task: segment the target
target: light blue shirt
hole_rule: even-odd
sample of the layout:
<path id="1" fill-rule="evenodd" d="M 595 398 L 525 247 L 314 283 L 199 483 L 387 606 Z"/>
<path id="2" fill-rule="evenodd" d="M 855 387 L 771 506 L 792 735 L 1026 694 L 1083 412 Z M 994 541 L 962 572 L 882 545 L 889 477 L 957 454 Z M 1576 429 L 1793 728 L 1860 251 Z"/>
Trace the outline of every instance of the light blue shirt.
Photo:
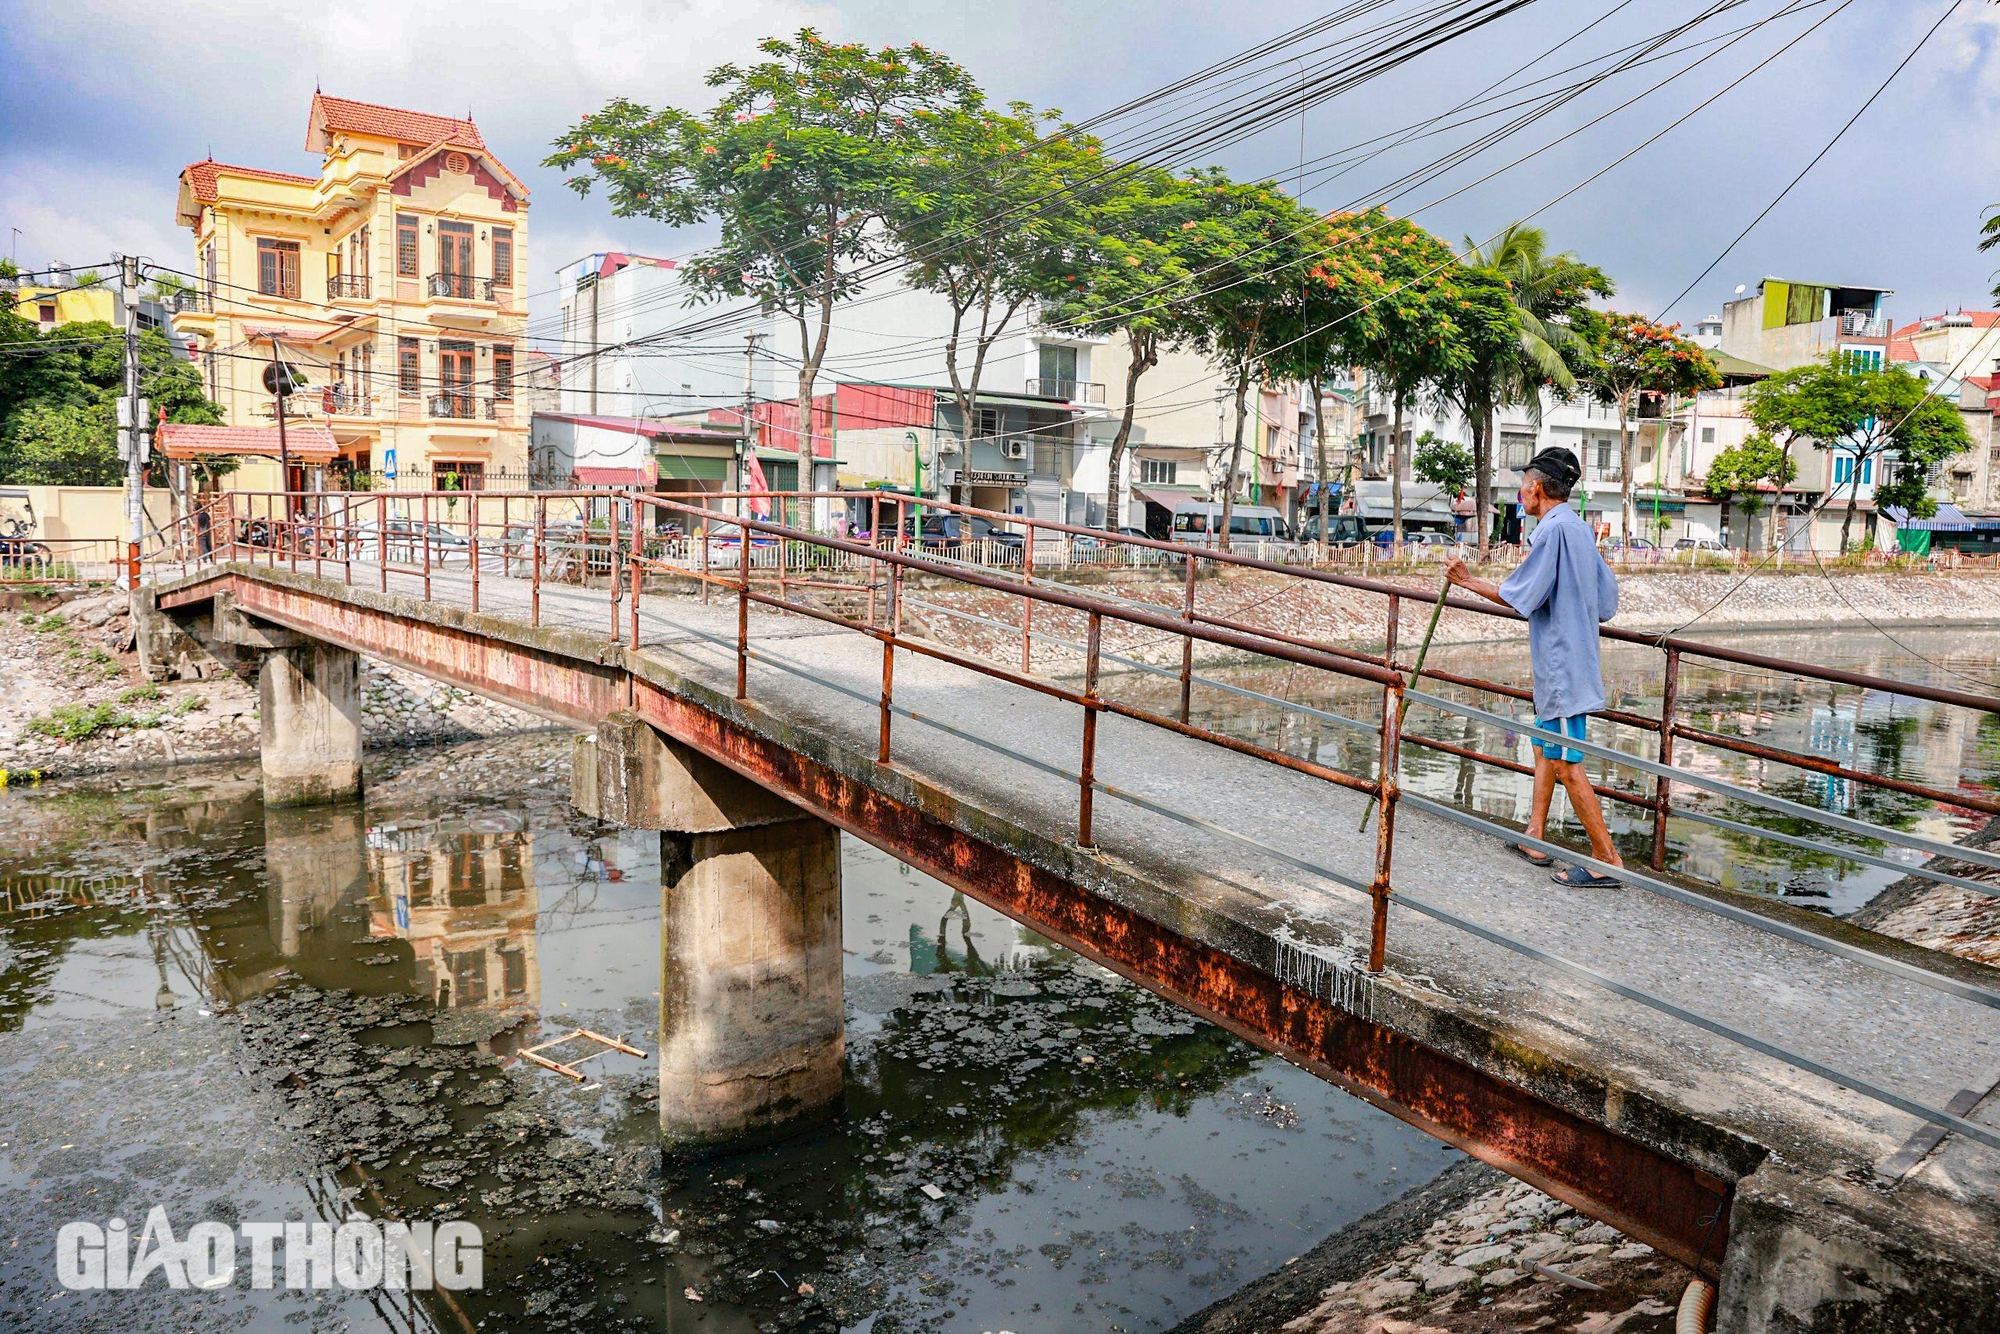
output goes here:
<path id="1" fill-rule="evenodd" d="M 1600 553 L 1591 527 L 1566 503 L 1545 513 L 1529 537 L 1529 555 L 1500 585 L 1501 598 L 1528 619 L 1535 711 L 1539 719 L 1553 720 L 1601 710 L 1606 704 L 1600 666 L 1599 625 L 1615 616 L 1618 606 L 1616 579 Z"/>

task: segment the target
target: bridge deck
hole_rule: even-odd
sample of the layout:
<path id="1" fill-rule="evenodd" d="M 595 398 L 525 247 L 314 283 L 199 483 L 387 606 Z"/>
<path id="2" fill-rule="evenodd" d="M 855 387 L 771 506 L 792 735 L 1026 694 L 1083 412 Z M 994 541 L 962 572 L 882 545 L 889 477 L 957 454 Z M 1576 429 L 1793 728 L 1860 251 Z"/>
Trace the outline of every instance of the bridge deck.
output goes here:
<path id="1" fill-rule="evenodd" d="M 1636 1127 L 1730 1178 L 1757 1154 L 1731 1160 L 1737 1137 L 1812 1175 L 1862 1177 L 1920 1130 L 1920 1119 L 1417 913 L 1392 908 L 1387 976 L 1367 984 L 1345 971 L 1365 952 L 1369 915 L 1364 895 L 1244 843 L 1100 794 L 1095 837 L 1103 861 L 1161 890 L 1181 925 L 1228 949 L 1255 937 L 1289 981 L 1345 986 L 1345 1003 L 1406 1034 L 1466 1050 L 1469 1030 L 1485 1034 L 1477 1059 L 1544 1093 L 1579 1070 L 1672 1118 L 1713 1129 L 1709 1141 L 1665 1125 Z M 1406 806 L 1398 816 L 1395 886 L 1458 915 L 1936 1108 L 2000 1080 L 2000 1013 L 1639 889 L 1572 890 L 1511 856 L 1494 840 Z M 894 762 L 997 822 L 1057 841 L 1074 838 L 1081 720 L 1079 708 L 942 662 L 897 654 L 895 703 L 966 735 L 897 717 Z M 1117 716 L 1101 718 L 1096 766 L 1100 781 L 1366 883 L 1374 839 L 1356 834 L 1364 798 L 1304 775 Z M 869 763 L 876 750 L 882 649 L 854 632 L 753 607 L 749 699 L 759 708 Z M 641 607 L 641 658 L 725 697 L 734 691 L 735 600 L 648 594 Z M 1955 1136 L 1914 1175 L 1984 1209 L 2000 1199 L 2000 1153 Z M 602 592 L 544 587 L 542 620 L 609 640 L 612 622 Z M 483 574 L 481 614 L 526 623 L 527 584 Z M 462 568 L 432 576 L 432 607 L 468 607 L 470 586 Z M 325 580 L 310 585 L 329 597 L 377 599 L 375 569 L 355 566 L 352 591 Z M 388 587 L 398 606 L 420 612 L 421 581 L 392 572 Z M 1991 1104 L 1972 1119 L 2000 1126 Z"/>

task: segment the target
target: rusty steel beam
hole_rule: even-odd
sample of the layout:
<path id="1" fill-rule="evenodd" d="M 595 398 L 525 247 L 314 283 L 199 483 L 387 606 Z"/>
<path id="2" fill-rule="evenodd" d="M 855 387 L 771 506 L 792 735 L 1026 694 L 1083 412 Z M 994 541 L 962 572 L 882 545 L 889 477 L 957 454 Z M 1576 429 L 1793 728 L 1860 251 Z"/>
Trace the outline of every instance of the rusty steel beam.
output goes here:
<path id="1" fill-rule="evenodd" d="M 1732 1188 L 1728 1182 L 1328 1001 L 951 826 L 940 818 L 756 733 L 649 681 L 634 680 L 633 708 L 659 730 L 885 851 L 1190 1011 L 1711 1276 L 1720 1273 Z"/>
<path id="2" fill-rule="evenodd" d="M 240 610 L 332 644 L 360 651 L 516 706 L 550 720 L 588 727 L 623 706 L 630 690 L 624 668 L 330 597 L 240 576 L 230 576 Z"/>

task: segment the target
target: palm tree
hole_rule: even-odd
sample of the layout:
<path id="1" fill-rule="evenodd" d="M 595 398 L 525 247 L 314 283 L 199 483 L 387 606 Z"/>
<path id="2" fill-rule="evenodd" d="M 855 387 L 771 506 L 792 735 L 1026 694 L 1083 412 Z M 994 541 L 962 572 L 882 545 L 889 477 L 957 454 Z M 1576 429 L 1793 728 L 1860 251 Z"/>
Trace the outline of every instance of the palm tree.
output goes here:
<path id="1" fill-rule="evenodd" d="M 1484 273 L 1504 287 L 1511 310 L 1511 336 L 1495 337 L 1476 347 L 1465 369 L 1442 385 L 1442 396 L 1465 412 L 1472 426 L 1475 468 L 1475 520 L 1481 557 L 1486 556 L 1492 535 L 1489 517 L 1495 419 L 1501 406 L 1524 404 L 1539 427 L 1545 386 L 1566 394 L 1576 387 L 1576 366 L 1588 355 L 1583 338 L 1569 326 L 1569 315 L 1585 306 L 1591 296 L 1610 296 L 1616 288 L 1602 271 L 1567 252 L 1549 256 L 1541 228 L 1515 223 L 1483 246 L 1468 235 L 1461 261 L 1469 269 Z"/>

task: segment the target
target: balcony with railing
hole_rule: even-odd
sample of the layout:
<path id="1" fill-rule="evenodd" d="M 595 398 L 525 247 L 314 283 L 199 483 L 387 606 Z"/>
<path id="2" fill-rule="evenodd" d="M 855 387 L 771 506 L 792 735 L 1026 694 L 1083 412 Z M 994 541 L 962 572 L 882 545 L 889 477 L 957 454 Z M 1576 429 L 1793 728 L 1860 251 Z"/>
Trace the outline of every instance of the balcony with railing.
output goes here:
<path id="1" fill-rule="evenodd" d="M 372 417 L 374 410 L 374 396 L 351 385 L 337 384 L 327 388 L 323 394 L 323 409 L 330 415 Z"/>
<path id="2" fill-rule="evenodd" d="M 192 289 L 184 289 L 167 294 L 162 297 L 162 304 L 169 313 L 211 313 L 213 309 L 213 298 L 208 292 Z"/>
<path id="3" fill-rule="evenodd" d="M 1890 336 L 1890 320 L 1866 311 L 1852 310 L 1839 313 L 1840 333 L 1847 336 L 1881 338 Z"/>
<path id="4" fill-rule="evenodd" d="M 328 280 L 328 300 L 365 300 L 371 297 L 371 281 L 369 275 L 349 274 L 331 276 Z"/>
<path id="5" fill-rule="evenodd" d="M 496 402 L 492 397 L 482 398 L 470 393 L 445 392 L 431 395 L 429 399 L 429 415 L 435 418 L 463 420 L 495 420 L 498 415 Z"/>
<path id="6" fill-rule="evenodd" d="M 465 273 L 437 272 L 429 276 L 427 294 L 434 298 L 495 302 L 495 279 L 481 278 Z"/>
<path id="7" fill-rule="evenodd" d="M 1027 381 L 1025 392 L 1029 395 L 1062 399 L 1073 402 L 1092 404 L 1101 404 L 1105 402 L 1105 386 L 1101 383 L 1083 382 L 1068 378 L 1032 378 Z"/>

